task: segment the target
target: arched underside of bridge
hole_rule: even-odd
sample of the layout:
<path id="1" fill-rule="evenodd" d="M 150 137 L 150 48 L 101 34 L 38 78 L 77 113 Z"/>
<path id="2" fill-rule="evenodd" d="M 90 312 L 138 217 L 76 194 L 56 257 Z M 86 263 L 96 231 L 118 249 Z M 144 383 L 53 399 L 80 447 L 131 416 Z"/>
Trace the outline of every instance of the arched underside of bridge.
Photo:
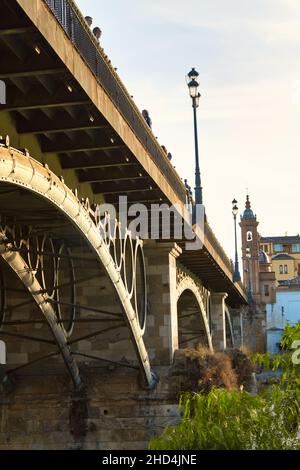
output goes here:
<path id="1" fill-rule="evenodd" d="M 213 310 L 211 298 L 214 293 L 205 288 L 202 283 L 182 266 L 178 266 L 177 271 L 177 284 L 176 288 L 177 302 L 178 326 L 178 342 L 180 348 L 204 346 L 213 351 L 213 336 L 217 334 L 215 330 L 219 325 L 213 326 L 215 322 L 215 313 Z M 223 312 L 224 318 L 224 339 L 226 338 L 224 348 L 233 348 L 235 344 L 231 313 L 229 308 L 224 302 L 224 308 Z"/>
<path id="2" fill-rule="evenodd" d="M 177 303 L 179 347 L 182 348 L 200 346 L 208 347 L 212 352 L 213 348 L 209 323 L 209 292 L 199 286 L 193 279 L 188 276 L 183 276 L 181 272 L 181 278 L 177 286 Z"/>
<path id="3" fill-rule="evenodd" d="M 115 223 L 114 232 L 107 236 L 109 221 L 91 210 L 88 201 L 80 202 L 75 194 L 54 174 L 27 154 L 11 148 L 8 143 L 0 146 L 0 205 L 1 209 L 0 238 L 1 279 L 0 286 L 0 337 L 10 340 L 18 338 L 19 342 L 38 343 L 43 346 L 37 350 L 32 348 L 31 363 L 55 356 L 62 357 L 71 376 L 75 388 L 79 389 L 83 384 L 75 358 L 101 359 L 89 348 L 83 351 L 78 345 L 104 337 L 103 362 L 110 362 L 109 352 L 123 351 L 117 340 L 125 342 L 131 339 L 135 353 L 135 364 L 127 360 L 127 366 L 139 368 L 146 388 L 156 385 L 143 339 L 145 328 L 147 301 L 145 270 L 142 241 L 132 239 L 130 233 L 126 232 L 125 240 L 120 235 L 120 227 Z M 27 366 L 21 358 L 24 348 L 13 362 L 19 367 Z M 25 291 L 31 297 L 24 301 Z M 29 313 L 27 317 L 22 314 L 25 308 Z M 43 357 L 38 354 L 42 351 L 47 352 Z M 76 328 L 80 324 L 80 337 Z M 95 328 L 100 323 L 103 329 Z M 37 311 L 41 313 L 40 318 L 36 316 Z M 114 354 L 111 362 L 116 362 Z M 78 301 L 77 287 L 80 292 Z M 111 350 L 107 345 L 112 342 Z"/>

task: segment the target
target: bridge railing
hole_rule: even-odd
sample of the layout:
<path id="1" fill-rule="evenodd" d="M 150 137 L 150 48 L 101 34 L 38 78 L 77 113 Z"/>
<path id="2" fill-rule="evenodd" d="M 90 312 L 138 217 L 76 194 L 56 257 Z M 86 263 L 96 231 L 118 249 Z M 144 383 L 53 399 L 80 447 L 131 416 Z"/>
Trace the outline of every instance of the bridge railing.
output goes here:
<path id="1" fill-rule="evenodd" d="M 166 156 L 149 127 L 146 123 L 140 112 L 102 49 L 99 45 L 78 8 L 73 0 L 42 0 L 47 4 L 82 57 L 88 65 L 105 91 L 110 97 L 116 107 L 123 116 L 152 159 L 165 176 L 182 203 L 185 203 L 186 197 L 186 189 L 178 175 Z"/>
<path id="2" fill-rule="evenodd" d="M 225 265 L 229 271 L 229 272 L 233 273 L 233 267 L 231 262 L 222 246 L 208 223 L 209 222 L 205 222 L 205 228 L 204 233 L 205 231 L 205 236 L 213 247 L 217 254 L 222 260 Z"/>

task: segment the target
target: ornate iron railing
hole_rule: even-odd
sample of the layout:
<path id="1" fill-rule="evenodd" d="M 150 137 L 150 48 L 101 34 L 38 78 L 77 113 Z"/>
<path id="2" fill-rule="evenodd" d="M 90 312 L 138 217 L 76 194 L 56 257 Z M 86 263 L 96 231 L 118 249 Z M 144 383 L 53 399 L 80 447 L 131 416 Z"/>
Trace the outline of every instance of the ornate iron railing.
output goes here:
<path id="1" fill-rule="evenodd" d="M 98 44 L 81 13 L 73 0 L 44 0 L 49 7 L 80 54 L 87 63 L 99 82 L 136 135 L 145 148 L 152 159 L 165 176 L 183 204 L 185 203 L 186 195 L 186 190 L 177 173 L 161 148 L 152 132 L 144 120 L 140 112 L 114 69 L 107 58 L 103 50 Z"/>

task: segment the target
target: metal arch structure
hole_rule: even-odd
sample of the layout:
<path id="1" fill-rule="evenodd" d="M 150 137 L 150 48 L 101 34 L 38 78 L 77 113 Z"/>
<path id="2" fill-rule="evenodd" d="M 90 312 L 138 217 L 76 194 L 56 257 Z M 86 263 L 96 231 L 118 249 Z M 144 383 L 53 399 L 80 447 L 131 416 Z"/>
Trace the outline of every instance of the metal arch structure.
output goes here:
<path id="1" fill-rule="evenodd" d="M 235 345 L 234 335 L 233 328 L 232 324 L 231 317 L 229 310 L 227 306 L 225 306 L 226 324 L 226 328 L 228 324 L 230 337 L 231 343 L 231 347 L 234 347 Z M 227 333 L 227 330 L 226 331 Z"/>
<path id="2" fill-rule="evenodd" d="M 209 324 L 208 306 L 209 304 L 209 292 L 198 282 L 188 273 L 178 267 L 177 272 L 177 283 L 176 288 L 177 302 L 177 306 L 180 298 L 184 292 L 189 291 L 193 294 L 197 302 L 199 308 L 199 312 L 201 316 L 204 326 L 208 344 L 209 349 L 213 352 L 213 347 Z"/>
<path id="3" fill-rule="evenodd" d="M 22 152 L 9 146 L 9 138 L 7 137 L 4 144 L 0 146 L 0 182 L 23 188 L 47 201 L 66 217 L 88 244 L 97 258 L 102 264 L 116 291 L 124 313 L 124 318 L 129 328 L 145 386 L 150 389 L 156 385 L 157 380 L 155 374 L 151 370 L 148 354 L 146 350 L 143 338 L 146 324 L 147 302 L 145 263 L 143 252 L 143 242 L 138 239 L 132 240 L 131 233 L 127 231 L 124 241 L 119 236 L 120 226 L 116 221 L 113 225 L 107 216 L 101 219 L 97 211 L 92 211 L 88 200 L 80 201 L 77 196 L 77 191 L 72 192 L 65 184 L 62 178 L 58 178 L 47 165 L 43 165 L 31 157 L 27 151 Z M 70 322 L 66 330 L 63 326 L 58 314 L 51 305 L 51 295 L 37 280 L 30 260 L 26 263 L 8 237 L 7 228 L 1 227 L 0 255 L 19 277 L 35 299 L 47 321 L 71 374 L 75 387 L 81 387 L 81 382 L 77 366 L 71 352 L 67 346 L 67 340 L 72 332 L 73 317 L 70 318 Z M 132 266 L 129 273 L 125 262 L 126 250 L 129 250 Z M 139 290 L 137 284 L 137 269 L 141 278 Z"/>

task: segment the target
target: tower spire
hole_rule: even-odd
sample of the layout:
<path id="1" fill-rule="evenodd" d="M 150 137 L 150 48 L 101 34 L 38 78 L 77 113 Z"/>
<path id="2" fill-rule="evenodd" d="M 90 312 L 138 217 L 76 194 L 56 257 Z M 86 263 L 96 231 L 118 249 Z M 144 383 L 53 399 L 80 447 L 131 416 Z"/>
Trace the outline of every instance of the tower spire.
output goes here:
<path id="1" fill-rule="evenodd" d="M 255 219 L 255 216 L 251 208 L 251 204 L 250 199 L 248 194 L 247 193 L 246 199 L 245 208 L 244 212 L 242 216 L 243 219 Z"/>

